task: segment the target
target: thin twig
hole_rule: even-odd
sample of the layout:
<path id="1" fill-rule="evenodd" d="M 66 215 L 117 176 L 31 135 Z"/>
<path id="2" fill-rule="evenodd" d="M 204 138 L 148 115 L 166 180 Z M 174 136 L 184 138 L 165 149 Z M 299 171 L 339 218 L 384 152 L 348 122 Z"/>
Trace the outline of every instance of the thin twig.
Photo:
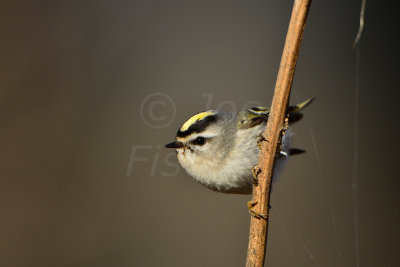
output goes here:
<path id="1" fill-rule="evenodd" d="M 353 48 L 357 45 L 361 37 L 364 26 L 364 16 L 365 12 L 366 0 L 362 0 L 360 16 L 359 28 L 355 39 L 353 43 Z"/>
<path id="2" fill-rule="evenodd" d="M 260 157 L 258 165 L 261 171 L 258 174 L 258 185 L 253 185 L 253 194 L 252 203 L 256 203 L 253 210 L 262 216 L 251 216 L 249 240 L 246 265 L 247 267 L 254 266 L 261 267 L 264 263 L 265 251 L 267 236 L 268 211 L 271 180 L 273 172 L 273 168 L 278 145 L 284 125 L 284 121 L 292 83 L 301 42 L 308 12 L 311 4 L 311 0 L 295 0 L 287 34 L 285 45 L 282 56 L 269 118 L 264 134 L 266 141 L 262 142 Z"/>

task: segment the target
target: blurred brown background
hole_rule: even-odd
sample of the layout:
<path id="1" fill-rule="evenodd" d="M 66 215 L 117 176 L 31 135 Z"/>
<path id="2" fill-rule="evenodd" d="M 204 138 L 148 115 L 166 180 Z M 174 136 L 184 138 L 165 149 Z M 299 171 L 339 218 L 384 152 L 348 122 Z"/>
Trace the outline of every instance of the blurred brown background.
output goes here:
<path id="1" fill-rule="evenodd" d="M 209 108 L 236 110 L 259 103 L 270 104 L 293 1 L 118 1 L 2 1 L 0 5 L 0 212 L 0 266 L 244 266 L 247 247 L 249 219 L 246 202 L 252 196 L 228 195 L 213 192 L 195 183 L 178 165 L 173 152 L 167 151 L 161 146 L 173 139 L 177 129 L 190 115 Z M 316 100 L 305 112 L 305 119 L 296 126 L 296 146 L 308 150 L 306 154 L 292 158 L 273 190 L 266 266 L 400 266 L 399 223 L 398 126 L 399 115 L 397 17 L 389 2 L 367 1 L 365 29 L 358 49 L 351 49 L 358 27 L 361 1 L 335 1 L 316 1 L 312 4 L 293 86 L 292 104 L 316 95 Z M 359 63 L 357 80 L 357 52 Z"/>

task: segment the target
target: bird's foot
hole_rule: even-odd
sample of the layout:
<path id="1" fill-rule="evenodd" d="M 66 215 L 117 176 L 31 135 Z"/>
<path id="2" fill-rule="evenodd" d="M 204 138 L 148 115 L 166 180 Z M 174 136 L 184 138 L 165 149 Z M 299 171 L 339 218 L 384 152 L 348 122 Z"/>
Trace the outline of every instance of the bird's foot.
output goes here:
<path id="1" fill-rule="evenodd" d="M 261 169 L 257 166 L 256 166 L 252 168 L 253 180 L 253 184 L 257 186 L 258 184 L 258 176 L 261 172 Z"/>
<path id="2" fill-rule="evenodd" d="M 254 212 L 254 207 L 256 206 L 258 202 L 254 201 L 248 201 L 247 203 L 248 209 L 250 214 L 257 219 L 262 219 L 267 220 L 268 215 L 266 214 L 262 214 L 255 211 Z"/>
<path id="3" fill-rule="evenodd" d="M 262 142 L 266 141 L 269 142 L 265 137 L 263 132 L 258 135 L 257 144 L 258 147 L 261 148 Z"/>

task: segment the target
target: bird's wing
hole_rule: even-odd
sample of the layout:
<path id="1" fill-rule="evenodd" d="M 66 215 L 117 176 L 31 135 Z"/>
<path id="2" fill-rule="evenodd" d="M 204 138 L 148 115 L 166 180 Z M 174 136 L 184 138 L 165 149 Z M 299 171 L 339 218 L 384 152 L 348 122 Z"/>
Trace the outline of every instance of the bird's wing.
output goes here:
<path id="1" fill-rule="evenodd" d="M 246 129 L 251 128 L 264 122 L 267 121 L 269 114 L 270 109 L 266 107 L 254 107 L 241 111 L 238 115 L 238 128 L 241 129 Z"/>
<path id="2" fill-rule="evenodd" d="M 310 98 L 305 101 L 294 106 L 289 106 L 288 109 L 288 115 L 289 123 L 291 124 L 296 122 L 300 120 L 303 116 L 303 115 L 300 111 L 309 105 L 313 102 L 315 98 L 313 97 L 314 98 Z"/>
<path id="3" fill-rule="evenodd" d="M 268 120 L 268 117 L 270 112 L 270 108 L 266 107 L 253 107 L 240 112 L 238 115 L 238 129 L 246 129 L 251 128 L 264 122 Z M 314 98 L 310 98 L 305 101 L 301 103 L 294 106 L 288 106 L 287 110 L 289 117 L 289 123 L 293 123 L 298 121 L 304 116 L 299 112 L 310 104 L 311 104 Z"/>

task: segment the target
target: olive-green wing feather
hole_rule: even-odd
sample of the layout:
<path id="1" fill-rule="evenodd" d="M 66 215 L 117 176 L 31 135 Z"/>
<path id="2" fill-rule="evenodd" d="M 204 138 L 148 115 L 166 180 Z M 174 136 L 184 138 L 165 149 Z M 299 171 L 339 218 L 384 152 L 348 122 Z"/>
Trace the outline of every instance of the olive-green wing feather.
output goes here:
<path id="1" fill-rule="evenodd" d="M 270 112 L 270 108 L 266 107 L 254 107 L 249 109 L 241 111 L 238 115 L 238 120 L 237 124 L 239 129 L 246 129 L 251 128 L 264 122 L 268 120 L 268 117 Z M 288 107 L 289 123 L 294 123 L 301 119 L 304 116 L 299 112 L 310 104 L 311 104 L 314 99 L 315 98 L 311 98 L 297 105 Z"/>
<path id="2" fill-rule="evenodd" d="M 241 111 L 238 115 L 238 128 L 241 129 L 246 129 L 251 128 L 264 122 L 267 120 L 269 115 L 270 109 L 266 107 L 254 107 L 249 109 Z"/>

